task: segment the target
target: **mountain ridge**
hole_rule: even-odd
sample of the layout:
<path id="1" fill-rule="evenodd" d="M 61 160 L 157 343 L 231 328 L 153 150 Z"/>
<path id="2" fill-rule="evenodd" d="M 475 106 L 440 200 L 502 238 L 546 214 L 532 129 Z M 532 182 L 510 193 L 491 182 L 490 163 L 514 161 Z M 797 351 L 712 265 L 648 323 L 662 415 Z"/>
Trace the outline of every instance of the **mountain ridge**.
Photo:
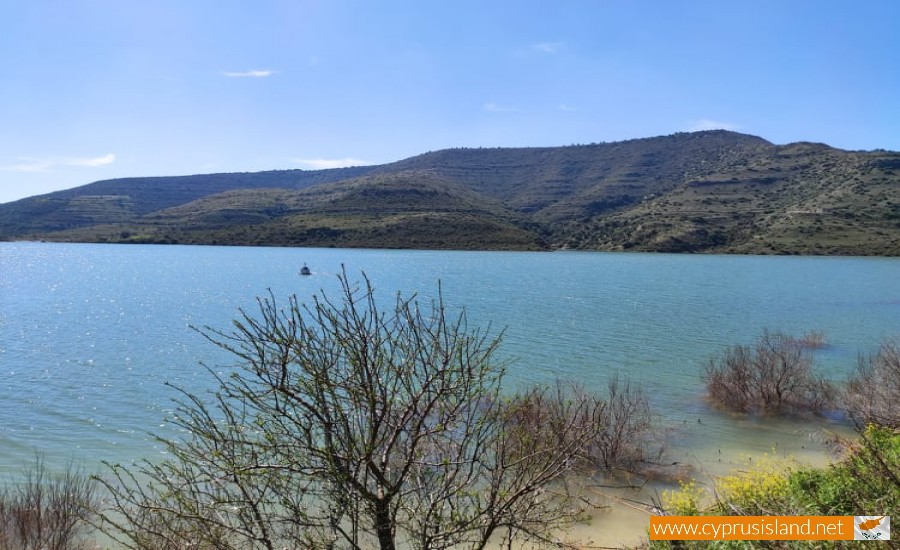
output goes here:
<path id="1" fill-rule="evenodd" d="M 0 239 L 35 239 L 68 241 L 430 248 L 635 250 L 667 252 L 876 255 L 900 256 L 900 153 L 885 151 L 846 151 L 810 141 L 776 145 L 760 137 L 720 130 L 612 142 L 558 147 L 500 148 L 458 148 L 429 152 L 388 164 L 324 170 L 295 170 L 108 180 L 0 205 Z"/>

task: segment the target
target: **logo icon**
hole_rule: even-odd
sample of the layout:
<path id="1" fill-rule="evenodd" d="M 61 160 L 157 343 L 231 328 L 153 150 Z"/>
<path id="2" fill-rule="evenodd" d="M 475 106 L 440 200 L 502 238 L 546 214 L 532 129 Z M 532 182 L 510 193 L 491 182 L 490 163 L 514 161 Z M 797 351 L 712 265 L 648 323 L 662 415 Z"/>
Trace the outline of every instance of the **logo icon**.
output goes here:
<path id="1" fill-rule="evenodd" d="M 890 540 L 890 516 L 854 516 L 854 540 Z"/>

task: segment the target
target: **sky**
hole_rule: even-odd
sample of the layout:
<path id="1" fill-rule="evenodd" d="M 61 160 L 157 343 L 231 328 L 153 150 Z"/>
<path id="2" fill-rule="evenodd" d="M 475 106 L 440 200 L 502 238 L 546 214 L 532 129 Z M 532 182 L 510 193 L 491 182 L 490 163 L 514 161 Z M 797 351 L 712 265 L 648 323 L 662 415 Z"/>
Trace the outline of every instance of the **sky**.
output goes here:
<path id="1" fill-rule="evenodd" d="M 0 203 L 111 178 L 331 167 L 386 163 L 443 148 L 549 146 L 615 141 L 718 128 L 760 136 L 776 144 L 813 140 L 844 149 L 900 149 L 900 0 L 545 0 L 247 0 L 0 0 Z"/>

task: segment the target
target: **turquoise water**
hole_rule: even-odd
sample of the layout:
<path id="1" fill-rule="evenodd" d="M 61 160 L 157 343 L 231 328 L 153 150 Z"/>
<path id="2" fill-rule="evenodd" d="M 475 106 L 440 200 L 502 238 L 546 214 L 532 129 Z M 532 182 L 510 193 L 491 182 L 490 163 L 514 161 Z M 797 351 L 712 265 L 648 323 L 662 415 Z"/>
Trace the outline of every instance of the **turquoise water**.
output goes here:
<path id="1" fill-rule="evenodd" d="M 222 365 L 229 360 L 189 327 L 196 324 L 226 329 L 240 308 L 253 308 L 255 297 L 271 291 L 282 299 L 295 292 L 304 300 L 321 289 L 334 292 L 342 263 L 354 278 L 364 269 L 386 302 L 399 290 L 433 297 L 439 279 L 448 305 L 468 308 L 470 325 L 505 330 L 503 353 L 513 360 L 508 379 L 509 386 L 565 378 L 602 390 L 611 375 L 618 372 L 642 383 L 661 417 L 673 430 L 676 450 L 698 462 L 711 461 L 723 449 L 729 457 L 781 448 L 800 453 L 817 445 L 824 430 L 841 428 L 827 420 L 809 422 L 742 419 L 711 409 L 705 401 L 699 371 L 706 360 L 729 345 L 750 343 L 765 328 L 799 334 L 814 330 L 824 332 L 830 346 L 816 353 L 816 366 L 838 380 L 851 372 L 860 353 L 873 353 L 884 338 L 900 335 L 900 260 L 868 258 L 760 257 L 584 253 L 460 252 L 0 243 L 0 474 L 14 475 L 40 451 L 51 465 L 74 460 L 96 471 L 101 460 L 125 462 L 161 453 L 149 433 L 175 435 L 165 420 L 174 394 L 167 381 L 198 393 L 210 388 L 209 375 L 199 364 Z M 297 276 L 304 262 L 313 270 L 313 277 Z"/>

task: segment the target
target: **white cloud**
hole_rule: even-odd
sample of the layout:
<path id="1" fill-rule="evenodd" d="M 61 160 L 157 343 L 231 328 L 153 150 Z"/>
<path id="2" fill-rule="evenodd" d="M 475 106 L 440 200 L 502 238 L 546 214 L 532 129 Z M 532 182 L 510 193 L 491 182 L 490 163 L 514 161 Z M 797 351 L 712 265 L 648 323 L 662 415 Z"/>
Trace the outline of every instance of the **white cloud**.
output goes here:
<path id="1" fill-rule="evenodd" d="M 571 112 L 579 110 L 575 107 L 567 104 L 560 104 L 557 108 L 562 111 L 567 111 Z"/>
<path id="2" fill-rule="evenodd" d="M 90 158 L 77 158 L 68 160 L 68 164 L 75 166 L 97 167 L 111 164 L 115 162 L 116 158 L 115 154 L 109 153 L 111 154 L 104 155 L 100 157 Z"/>
<path id="3" fill-rule="evenodd" d="M 540 42 L 532 44 L 532 50 L 540 53 L 549 54 L 553 54 L 557 53 L 561 50 L 564 45 L 564 42 Z"/>
<path id="4" fill-rule="evenodd" d="M 249 70 L 251 71 L 239 72 L 223 72 L 222 75 L 226 77 L 233 78 L 261 78 L 270 76 L 276 73 L 275 71 L 269 70 Z"/>
<path id="5" fill-rule="evenodd" d="M 294 159 L 294 162 L 305 166 L 311 169 L 326 169 L 365 165 L 372 164 L 367 161 L 348 157 L 349 158 L 337 159 Z"/>
<path id="6" fill-rule="evenodd" d="M 490 112 L 522 112 L 522 109 L 514 106 L 505 105 L 501 105 L 493 102 L 489 102 L 483 106 L 483 110 Z"/>
<path id="7" fill-rule="evenodd" d="M 57 157 L 35 158 L 24 158 L 15 164 L 0 166 L 0 170 L 11 172 L 47 172 L 59 167 L 98 167 L 108 165 L 114 163 L 116 159 L 116 154 L 110 153 L 99 157 Z"/>
<path id="8" fill-rule="evenodd" d="M 698 131 L 715 130 L 717 129 L 734 131 L 740 128 L 738 125 L 731 123 L 707 119 L 701 119 L 689 122 L 688 131 Z"/>
<path id="9" fill-rule="evenodd" d="M 11 172 L 42 172 L 47 170 L 52 165 L 43 161 L 28 159 L 23 159 L 21 163 L 0 166 L 0 170 Z"/>

